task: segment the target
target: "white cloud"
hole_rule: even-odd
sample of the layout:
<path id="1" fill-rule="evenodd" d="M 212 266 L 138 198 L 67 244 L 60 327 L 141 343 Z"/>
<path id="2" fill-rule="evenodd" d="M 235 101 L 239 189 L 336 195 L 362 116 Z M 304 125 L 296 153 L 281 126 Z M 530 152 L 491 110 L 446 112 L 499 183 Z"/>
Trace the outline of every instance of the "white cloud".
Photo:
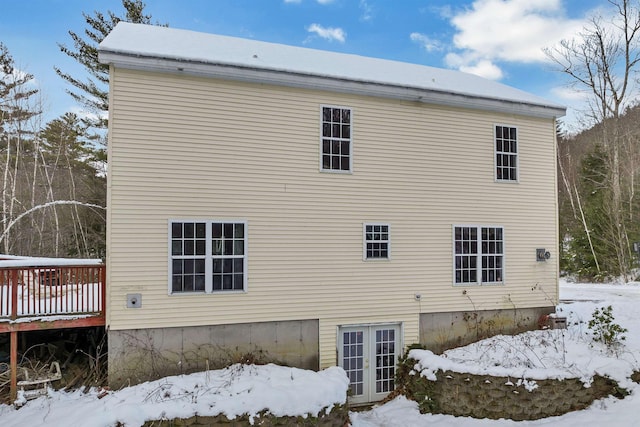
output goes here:
<path id="1" fill-rule="evenodd" d="M 447 5 L 439 6 L 429 5 L 431 6 L 423 7 L 419 8 L 419 12 L 426 15 L 433 16 L 439 16 L 443 19 L 451 19 L 454 15 L 451 5 Z"/>
<path id="2" fill-rule="evenodd" d="M 108 112 L 100 111 L 97 115 L 95 112 L 91 112 L 79 106 L 75 105 L 72 105 L 68 107 L 67 111 L 76 115 L 81 119 L 97 120 L 98 118 L 103 119 L 108 119 Z"/>
<path id="3" fill-rule="evenodd" d="M 502 79 L 504 74 L 500 68 L 489 60 L 481 60 L 476 62 L 472 65 L 464 65 L 459 68 L 460 71 L 467 73 L 476 75 L 492 80 L 498 80 Z"/>
<path id="4" fill-rule="evenodd" d="M 551 89 L 551 93 L 556 97 L 561 100 L 571 102 L 579 101 L 584 102 L 588 100 L 590 94 L 584 90 L 580 90 L 574 87 L 570 86 L 562 86 Z"/>
<path id="5" fill-rule="evenodd" d="M 301 0 L 284 0 L 284 3 L 293 3 L 297 4 L 301 3 Z"/>
<path id="6" fill-rule="evenodd" d="M 476 75 L 493 80 L 499 80 L 503 78 L 504 74 L 500 68 L 493 62 L 487 59 L 478 59 L 470 58 L 468 54 L 462 54 L 450 53 L 445 56 L 445 61 L 448 66 L 470 74 Z"/>
<path id="7" fill-rule="evenodd" d="M 415 42 L 418 43 L 428 52 L 440 51 L 443 50 L 443 45 L 439 40 L 430 38 L 427 35 L 416 32 L 410 33 L 410 39 Z"/>
<path id="8" fill-rule="evenodd" d="M 17 83 L 22 83 L 10 91 L 14 94 L 26 90 L 40 90 L 40 82 L 36 79 L 34 75 L 20 69 L 16 67 L 13 67 L 12 72 L 7 74 L 0 70 L 0 80 L 5 84 L 12 86 Z"/>
<path id="9" fill-rule="evenodd" d="M 307 32 L 314 33 L 320 37 L 325 39 L 329 41 L 337 41 L 344 44 L 346 38 L 346 34 L 343 29 L 339 28 L 328 27 L 324 27 L 318 24 L 314 23 L 307 28 Z"/>
<path id="10" fill-rule="evenodd" d="M 472 4 L 472 8 L 452 17 L 451 23 L 458 31 L 454 38 L 456 48 L 472 50 L 484 56 L 493 56 L 506 60 L 526 62 L 545 61 L 545 56 L 541 48 L 555 44 L 561 39 L 570 37 L 583 27 L 583 21 L 563 19 L 560 0 L 477 0 Z"/>
<path id="11" fill-rule="evenodd" d="M 567 106 L 567 114 L 561 118 L 565 131 L 569 134 L 575 134 L 593 125 L 592 118 L 591 98 L 589 92 L 577 88 L 572 85 L 564 85 L 551 88 L 548 97 L 559 104 Z"/>
<path id="12" fill-rule="evenodd" d="M 475 70 L 474 74 L 483 73 L 495 76 L 502 75 L 495 63 L 501 61 L 527 63 L 548 61 L 543 49 L 557 44 L 560 40 L 571 38 L 583 28 L 585 21 L 566 18 L 561 0 L 475 0 L 469 8 L 454 13 L 450 18 L 450 23 L 457 31 L 453 38 L 453 47 L 460 52 L 455 58 L 446 59 L 450 66 L 457 61 L 457 69 Z"/>
<path id="13" fill-rule="evenodd" d="M 359 6 L 362 12 L 360 19 L 360 20 L 365 21 L 369 21 L 373 19 L 373 7 L 369 4 L 367 0 L 360 0 Z"/>
<path id="14" fill-rule="evenodd" d="M 324 5 L 328 4 L 333 2 L 335 0 L 317 0 L 318 3 Z"/>

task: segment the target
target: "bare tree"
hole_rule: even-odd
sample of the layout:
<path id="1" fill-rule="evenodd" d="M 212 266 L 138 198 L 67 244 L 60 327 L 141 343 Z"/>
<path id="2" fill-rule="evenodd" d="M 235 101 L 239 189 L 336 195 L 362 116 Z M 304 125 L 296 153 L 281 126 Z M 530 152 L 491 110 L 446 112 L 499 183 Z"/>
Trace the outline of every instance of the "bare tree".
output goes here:
<path id="1" fill-rule="evenodd" d="M 30 182 L 29 178 L 21 176 L 22 169 L 21 165 L 25 154 L 30 148 L 28 138 L 34 133 L 30 130 L 29 121 L 40 114 L 34 105 L 33 96 L 39 93 L 37 89 L 30 88 L 29 83 L 34 79 L 31 74 L 20 71 L 15 68 L 13 59 L 5 46 L 0 43 L 0 157 L 2 161 L 2 184 L 1 189 L 2 207 L 1 228 L 4 232 L 8 223 L 13 220 L 21 202 L 17 192 L 22 190 L 25 182 Z M 11 250 L 8 238 L 3 245 L 3 250 L 7 253 Z"/>
<path id="2" fill-rule="evenodd" d="M 43 173 L 50 191 L 47 201 L 62 200 L 74 200 L 83 202 L 66 206 L 51 205 L 51 209 L 55 212 L 60 208 L 64 209 L 66 219 L 63 224 L 56 224 L 56 250 L 64 248 L 65 255 L 102 256 L 104 244 L 104 236 L 91 235 L 90 231 L 97 225 L 99 229 L 104 230 L 104 218 L 101 212 L 98 219 L 82 206 L 104 204 L 105 188 L 105 179 L 101 177 L 95 166 L 95 148 L 86 139 L 87 127 L 78 116 L 72 113 L 67 113 L 49 122 L 39 135 L 42 139 L 40 146 L 43 165 L 47 166 Z"/>
<path id="3" fill-rule="evenodd" d="M 104 208 L 106 193 L 105 178 L 99 174 L 94 165 L 95 147 L 89 145 L 86 139 L 86 128 L 75 114 L 68 113 L 48 123 L 46 127 L 42 128 L 38 92 L 31 83 L 33 76 L 17 69 L 7 49 L 0 42 L 0 251 L 14 254 L 48 256 L 81 256 L 104 257 L 105 235 L 105 221 Z"/>
<path id="4" fill-rule="evenodd" d="M 585 90 L 591 94 L 590 103 L 591 110 L 589 113 L 594 124 L 600 123 L 609 118 L 618 118 L 623 110 L 630 102 L 629 95 L 632 89 L 637 65 L 640 60 L 640 53 L 638 49 L 638 39 L 640 28 L 640 10 L 636 1 L 624 0 L 607 0 L 614 8 L 615 14 L 610 20 L 598 15 L 592 18 L 587 27 L 573 39 L 561 41 L 558 47 L 546 49 L 546 54 L 561 70 L 572 78 L 574 87 L 580 90 Z"/>
<path id="5" fill-rule="evenodd" d="M 628 137 L 620 126 L 620 117 L 632 102 L 640 53 L 639 49 L 640 23 L 640 6 L 637 1 L 625 0 L 609 0 L 613 13 L 612 17 L 595 16 L 576 38 L 562 41 L 559 45 L 546 51 L 548 57 L 565 73 L 570 77 L 575 88 L 589 93 L 589 110 L 586 114 L 593 124 L 598 124 L 600 144 L 604 149 L 608 174 L 605 181 L 607 190 L 604 235 L 598 237 L 607 244 L 611 244 L 615 253 L 616 273 L 626 277 L 630 272 L 631 256 L 628 228 L 630 220 L 628 207 L 635 202 L 634 173 L 629 173 L 629 167 L 624 163 L 637 156 L 629 156 Z M 590 230 L 590 224 L 583 218 L 585 231 Z"/>

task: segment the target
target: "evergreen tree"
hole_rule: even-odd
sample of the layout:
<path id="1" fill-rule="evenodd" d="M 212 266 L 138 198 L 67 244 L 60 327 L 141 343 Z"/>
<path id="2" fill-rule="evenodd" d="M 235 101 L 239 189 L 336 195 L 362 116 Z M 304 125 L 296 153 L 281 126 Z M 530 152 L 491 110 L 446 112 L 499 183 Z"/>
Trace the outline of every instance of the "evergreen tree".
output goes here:
<path id="1" fill-rule="evenodd" d="M 88 26 L 84 31 L 84 37 L 72 31 L 68 31 L 74 43 L 72 48 L 62 44 L 58 44 L 61 51 L 84 66 L 89 75 L 86 79 L 73 76 L 56 67 L 53 68 L 60 77 L 74 87 L 66 92 L 91 113 L 92 117 L 84 120 L 88 126 L 99 129 L 107 129 L 108 96 L 109 66 L 98 63 L 98 45 L 111 31 L 119 21 L 147 24 L 151 24 L 151 16 L 144 13 L 145 4 L 140 0 L 121 0 L 125 11 L 123 18 L 110 10 L 106 14 L 95 11 L 92 15 L 82 12 Z"/>
<path id="2" fill-rule="evenodd" d="M 32 74 L 21 72 L 16 72 L 13 58 L 10 54 L 6 46 L 0 42 L 0 134 L 17 133 L 24 133 L 25 129 L 20 125 L 40 112 L 27 102 L 39 91 L 33 88 L 28 88 L 28 83 L 32 82 L 33 78 Z"/>
<path id="3" fill-rule="evenodd" d="M 62 116 L 48 123 L 42 133 L 43 140 L 41 144 L 42 150 L 49 158 L 66 159 L 73 163 L 84 162 L 90 154 L 91 150 L 83 139 L 82 139 L 86 133 L 86 128 L 77 115 L 73 113 L 67 112 Z"/>
<path id="4" fill-rule="evenodd" d="M 7 47 L 0 41 L 0 74 L 11 74 L 13 70 L 13 59 L 9 53 Z"/>
<path id="5" fill-rule="evenodd" d="M 583 214 L 592 238 L 591 243 L 582 224 L 576 223 L 571 233 L 573 237 L 570 243 L 570 252 L 572 256 L 572 266 L 568 269 L 578 275 L 580 279 L 601 280 L 607 277 L 613 271 L 610 261 L 611 255 L 604 238 L 606 234 L 604 229 L 606 214 L 604 201 L 607 197 L 608 189 L 606 185 L 606 155 L 600 145 L 596 145 L 593 151 L 583 158 L 580 179 L 580 191 L 582 200 Z M 593 252 L 589 246 L 593 244 Z"/>
<path id="6" fill-rule="evenodd" d="M 62 116 L 49 122 L 40 134 L 41 142 L 40 146 L 45 169 L 43 173 L 51 190 L 49 200 L 69 200 L 79 203 L 75 205 L 54 207 L 58 220 L 55 228 L 51 227 L 52 232 L 48 236 L 57 253 L 65 256 L 102 257 L 105 251 L 105 219 L 103 211 L 93 209 L 90 205 L 104 206 L 106 197 L 105 177 L 100 175 L 96 169 L 91 145 L 84 138 L 87 129 L 76 114 L 67 113 Z"/>
<path id="7" fill-rule="evenodd" d="M 546 50 L 548 56 L 564 74 L 570 77 L 576 87 L 589 94 L 588 101 L 591 112 L 583 117 L 591 122 L 599 133 L 597 141 L 607 163 L 603 170 L 606 176 L 598 182 L 607 189 L 598 189 L 602 196 L 598 201 L 593 198 L 593 194 L 585 192 L 580 197 L 591 198 L 591 202 L 603 203 L 596 210 L 594 206 L 586 206 L 585 211 L 593 209 L 592 214 L 599 213 L 595 218 L 602 234 L 594 232 L 596 224 L 582 217 L 584 231 L 590 242 L 592 256 L 599 275 L 606 274 L 630 280 L 635 257 L 630 248 L 630 242 L 637 234 L 637 220 L 634 208 L 638 204 L 637 177 L 638 164 L 635 160 L 637 149 L 636 135 L 629 134 L 623 124 L 623 117 L 627 109 L 635 103 L 634 84 L 640 71 L 640 2 L 627 0 L 609 0 L 610 14 L 602 12 L 594 14 L 580 33 L 572 39 L 564 40 L 554 47 Z M 595 238 L 599 240 L 604 251 L 596 250 Z"/>

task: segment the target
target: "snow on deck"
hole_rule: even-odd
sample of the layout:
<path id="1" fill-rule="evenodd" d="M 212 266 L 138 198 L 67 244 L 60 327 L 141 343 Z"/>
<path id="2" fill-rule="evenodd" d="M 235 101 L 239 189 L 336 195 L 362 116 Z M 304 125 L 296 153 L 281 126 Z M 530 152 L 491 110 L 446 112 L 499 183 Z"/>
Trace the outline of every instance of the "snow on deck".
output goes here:
<path id="1" fill-rule="evenodd" d="M 0 268 L 25 267 L 43 267 L 47 266 L 51 267 L 58 266 L 90 266 L 92 265 L 97 266 L 102 264 L 102 260 L 98 259 L 81 259 L 59 258 L 35 257 L 26 257 L 7 255 L 0 255 Z"/>
<path id="2" fill-rule="evenodd" d="M 82 259 L 36 258 L 0 255 L 0 322 L 20 323 L 39 320 L 51 321 L 76 319 L 102 313 L 104 304 L 104 267 L 100 260 Z"/>

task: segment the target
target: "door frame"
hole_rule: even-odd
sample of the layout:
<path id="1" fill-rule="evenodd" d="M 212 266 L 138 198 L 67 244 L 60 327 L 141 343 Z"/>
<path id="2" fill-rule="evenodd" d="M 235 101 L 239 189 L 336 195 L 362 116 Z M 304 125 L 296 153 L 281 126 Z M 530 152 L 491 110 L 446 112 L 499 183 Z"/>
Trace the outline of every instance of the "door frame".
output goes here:
<path id="1" fill-rule="evenodd" d="M 394 329 L 395 333 L 394 342 L 394 374 L 395 374 L 399 357 L 401 357 L 404 346 L 404 333 L 403 322 L 377 322 L 375 323 L 351 324 L 338 325 L 336 329 L 336 346 L 337 366 L 343 367 L 344 347 L 343 338 L 344 340 L 343 332 L 362 330 L 363 334 L 363 394 L 355 396 L 349 396 L 349 402 L 353 404 L 361 404 L 373 402 L 384 399 L 392 390 L 385 392 L 375 392 L 376 380 L 376 361 L 374 361 L 376 348 L 376 340 L 375 331 L 382 329 Z"/>

